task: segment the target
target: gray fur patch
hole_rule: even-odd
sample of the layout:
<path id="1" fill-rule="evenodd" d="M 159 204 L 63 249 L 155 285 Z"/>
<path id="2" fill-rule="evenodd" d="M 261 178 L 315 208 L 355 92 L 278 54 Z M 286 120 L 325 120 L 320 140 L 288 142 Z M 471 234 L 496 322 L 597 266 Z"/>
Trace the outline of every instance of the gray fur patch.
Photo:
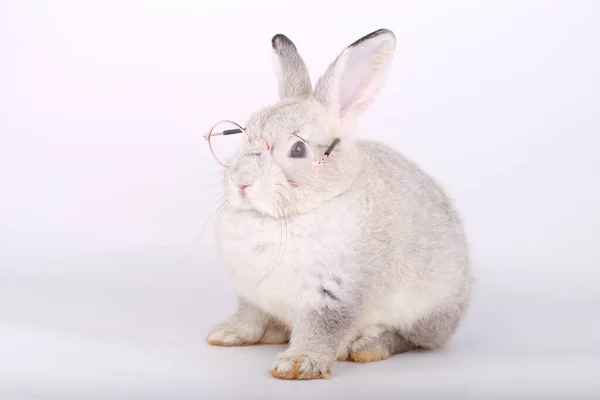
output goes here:
<path id="1" fill-rule="evenodd" d="M 320 290 L 322 295 L 330 298 L 331 299 L 335 301 L 339 301 L 339 298 L 333 294 L 333 292 L 323 287 L 322 286 Z"/>
<path id="2" fill-rule="evenodd" d="M 254 251 L 258 253 L 264 253 L 270 246 L 266 244 L 259 244 L 254 247 Z"/>

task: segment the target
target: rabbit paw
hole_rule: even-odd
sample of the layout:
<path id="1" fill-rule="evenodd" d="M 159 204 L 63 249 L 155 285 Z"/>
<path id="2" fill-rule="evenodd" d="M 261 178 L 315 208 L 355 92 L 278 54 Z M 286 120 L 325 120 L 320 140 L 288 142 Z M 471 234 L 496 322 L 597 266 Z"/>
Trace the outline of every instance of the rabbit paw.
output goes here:
<path id="1" fill-rule="evenodd" d="M 264 333 L 260 341 L 261 344 L 284 344 L 289 342 L 289 333 L 283 327 L 279 325 L 274 323 L 270 323 Z"/>
<path id="2" fill-rule="evenodd" d="M 383 360 L 391 356 L 388 350 L 378 345 L 365 347 L 353 346 L 349 348 L 341 350 L 337 354 L 337 361 L 349 361 L 359 363 L 366 363 Z"/>
<path id="3" fill-rule="evenodd" d="M 206 339 L 209 344 L 216 346 L 246 346 L 257 343 L 260 338 L 260 335 L 257 339 L 255 329 L 237 324 L 233 324 L 228 322 L 224 322 L 214 326 L 210 331 Z"/>
<path id="4" fill-rule="evenodd" d="M 328 379 L 330 374 L 331 362 L 315 356 L 310 353 L 304 352 L 300 353 L 288 351 L 279 354 L 275 363 L 270 372 L 273 376 L 279 379 L 290 380 L 301 380 Z"/>
<path id="5" fill-rule="evenodd" d="M 367 363 L 386 359 L 392 354 L 389 348 L 378 341 L 370 340 L 366 338 L 359 338 L 350 345 L 349 359 L 354 362 L 361 363 Z"/>
<path id="6" fill-rule="evenodd" d="M 390 356 L 390 351 L 384 346 L 373 339 L 362 337 L 358 337 L 352 342 L 348 346 L 344 346 L 337 351 L 337 360 L 342 361 L 348 361 L 360 363 L 365 363 L 377 361 L 385 359 Z"/>
<path id="7" fill-rule="evenodd" d="M 341 361 L 350 361 L 358 363 L 366 363 L 384 360 L 395 354 L 407 352 L 415 349 L 414 345 L 392 330 L 388 330 L 375 334 L 372 331 L 370 335 L 358 337 L 348 345 L 341 347 L 337 354 L 337 359 Z"/>

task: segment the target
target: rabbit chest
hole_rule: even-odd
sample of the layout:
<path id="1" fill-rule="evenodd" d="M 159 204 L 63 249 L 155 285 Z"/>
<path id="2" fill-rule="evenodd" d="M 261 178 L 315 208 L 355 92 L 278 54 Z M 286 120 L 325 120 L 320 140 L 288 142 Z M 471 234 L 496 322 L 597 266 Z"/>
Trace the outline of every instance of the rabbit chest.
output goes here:
<path id="1" fill-rule="evenodd" d="M 254 212 L 232 210 L 224 212 L 217 222 L 217 240 L 221 259 L 228 271 L 237 294 L 284 321 L 290 321 L 298 310 L 323 306 L 330 302 L 342 302 L 351 295 L 346 290 L 357 276 L 355 254 L 358 241 L 360 221 L 350 213 L 345 204 L 332 204 L 309 213 L 289 218 L 285 220 L 262 216 Z"/>

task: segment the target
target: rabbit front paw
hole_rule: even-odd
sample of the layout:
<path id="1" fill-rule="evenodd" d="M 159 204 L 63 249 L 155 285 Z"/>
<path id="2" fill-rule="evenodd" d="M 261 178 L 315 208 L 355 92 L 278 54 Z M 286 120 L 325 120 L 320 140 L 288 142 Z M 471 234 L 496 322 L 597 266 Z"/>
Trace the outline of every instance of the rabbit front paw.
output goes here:
<path id="1" fill-rule="evenodd" d="M 329 378 L 332 362 L 326 358 L 307 352 L 297 352 L 292 349 L 288 350 L 278 355 L 273 367 L 270 371 L 271 375 L 279 379 L 290 380 L 302 380 L 325 379 Z"/>
<path id="2" fill-rule="evenodd" d="M 224 346 L 228 347 L 235 346 L 246 346 L 254 344 L 260 340 L 261 332 L 259 332 L 253 327 L 228 322 L 224 322 L 214 326 L 210 331 L 206 339 L 209 344 L 216 346 Z"/>

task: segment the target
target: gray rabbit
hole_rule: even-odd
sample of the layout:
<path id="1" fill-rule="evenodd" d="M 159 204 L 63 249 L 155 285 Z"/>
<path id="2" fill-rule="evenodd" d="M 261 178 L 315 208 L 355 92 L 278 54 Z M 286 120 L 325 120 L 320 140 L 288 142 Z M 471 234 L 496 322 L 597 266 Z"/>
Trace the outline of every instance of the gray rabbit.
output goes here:
<path id="1" fill-rule="evenodd" d="M 471 290 L 471 276 L 467 243 L 462 223 L 450 200 L 438 184 L 415 164 L 385 144 L 357 139 L 356 120 L 375 98 L 388 76 L 396 45 L 395 35 L 390 30 L 380 29 L 356 41 L 342 51 L 313 87 L 306 67 L 295 46 L 285 35 L 277 34 L 272 39 L 280 96 L 279 103 L 255 112 L 240 131 L 248 138 L 226 163 L 224 185 L 228 205 L 215 222 L 218 250 L 238 296 L 239 308 L 230 318 L 212 328 L 206 340 L 212 345 L 238 346 L 262 343 L 289 343 L 288 349 L 279 354 L 270 372 L 275 377 L 283 379 L 311 379 L 328 378 L 335 359 L 362 363 L 375 361 L 416 349 L 438 349 L 448 342 L 468 308 Z"/>

